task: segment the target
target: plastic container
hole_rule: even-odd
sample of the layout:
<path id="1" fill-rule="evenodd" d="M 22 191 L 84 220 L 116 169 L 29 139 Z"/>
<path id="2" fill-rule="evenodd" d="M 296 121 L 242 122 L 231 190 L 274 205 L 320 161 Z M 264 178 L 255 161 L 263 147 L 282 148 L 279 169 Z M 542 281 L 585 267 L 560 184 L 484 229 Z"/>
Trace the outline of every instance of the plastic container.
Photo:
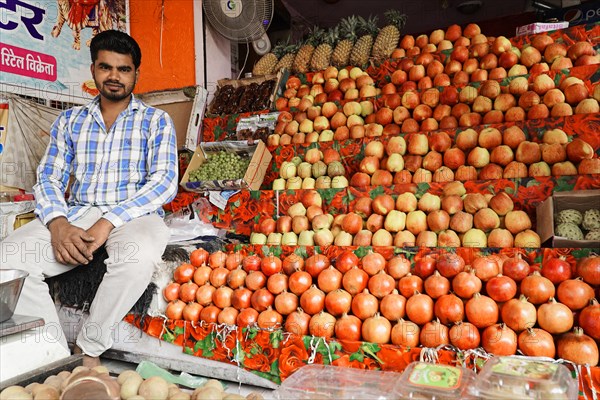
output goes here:
<path id="1" fill-rule="evenodd" d="M 474 399 L 472 390 L 475 377 L 475 373 L 469 369 L 453 366 L 415 361 L 409 364 L 403 373 L 400 380 L 396 384 L 394 390 L 396 398 L 403 399 L 438 400 Z"/>
<path id="2" fill-rule="evenodd" d="M 542 400 L 555 399 L 576 399 L 578 392 L 578 384 L 566 366 L 548 361 L 541 361 L 534 358 L 529 359 L 513 357 L 496 357 L 488 360 L 478 375 L 475 384 L 479 399 L 537 399 Z"/>
<path id="3" fill-rule="evenodd" d="M 25 271 L 16 269 L 0 269 L 0 322 L 4 322 L 12 317 L 24 283 L 25 279 L 29 274 Z"/>
<path id="4" fill-rule="evenodd" d="M 380 400 L 395 399 L 393 389 L 401 374 L 396 372 L 363 370 L 359 369 L 326 365 L 319 365 L 311 364 L 301 368 L 286 379 L 278 389 L 273 392 L 274 398 L 282 400 L 345 399 L 356 399 L 367 400 L 376 399 Z"/>

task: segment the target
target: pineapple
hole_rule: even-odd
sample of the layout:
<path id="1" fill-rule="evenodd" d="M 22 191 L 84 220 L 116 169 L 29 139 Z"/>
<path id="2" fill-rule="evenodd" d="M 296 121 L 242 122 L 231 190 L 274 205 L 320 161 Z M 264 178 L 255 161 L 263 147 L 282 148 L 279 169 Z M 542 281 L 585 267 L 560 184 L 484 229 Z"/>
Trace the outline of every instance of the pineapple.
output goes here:
<path id="1" fill-rule="evenodd" d="M 278 71 L 284 68 L 288 70 L 291 70 L 294 59 L 299 48 L 299 44 L 286 44 L 286 46 L 282 49 L 282 53 L 280 59 L 275 67 L 275 71 Z"/>
<path id="2" fill-rule="evenodd" d="M 316 25 L 309 33 L 307 38 L 303 45 L 299 49 L 292 65 L 292 71 L 295 73 L 304 73 L 308 72 L 310 60 L 317 44 L 324 31 Z"/>
<path id="3" fill-rule="evenodd" d="M 252 75 L 257 76 L 266 75 L 272 73 L 275 67 L 278 62 L 278 58 L 275 54 L 275 51 L 272 51 L 262 56 L 262 57 L 257 61 L 252 70 Z"/>
<path id="4" fill-rule="evenodd" d="M 362 34 L 353 46 L 349 60 L 350 65 L 354 66 L 363 67 L 367 64 L 372 47 L 374 38 L 378 31 L 377 24 L 377 16 L 371 17 L 367 20 L 359 16 L 359 22 L 360 30 Z"/>
<path id="5" fill-rule="evenodd" d="M 317 46 L 311 58 L 310 65 L 310 71 L 321 71 L 326 69 L 330 64 L 331 57 L 334 45 L 337 40 L 338 34 L 338 30 L 334 27 L 323 35 L 321 43 Z"/>
<path id="6" fill-rule="evenodd" d="M 404 26 L 406 22 L 406 15 L 396 10 L 387 10 L 384 14 L 388 22 L 388 24 L 380 30 L 376 38 L 373 46 L 371 55 L 376 59 L 384 59 L 389 58 L 394 50 L 398 45 L 400 37 L 400 31 Z"/>
<path id="7" fill-rule="evenodd" d="M 331 56 L 331 64 L 337 68 L 341 68 L 347 66 L 349 62 L 349 57 L 357 37 L 356 32 L 358 20 L 354 15 L 341 20 L 337 27 L 341 40 L 339 40 Z"/>

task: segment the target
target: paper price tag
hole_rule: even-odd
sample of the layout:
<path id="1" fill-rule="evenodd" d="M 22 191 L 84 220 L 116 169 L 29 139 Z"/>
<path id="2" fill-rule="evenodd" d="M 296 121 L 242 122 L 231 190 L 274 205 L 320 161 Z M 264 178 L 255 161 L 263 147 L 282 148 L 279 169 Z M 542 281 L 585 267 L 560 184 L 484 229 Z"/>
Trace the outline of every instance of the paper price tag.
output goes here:
<path id="1" fill-rule="evenodd" d="M 229 191 L 209 191 L 209 201 L 220 209 L 224 211 L 230 197 L 240 191 L 238 190 L 233 190 Z"/>

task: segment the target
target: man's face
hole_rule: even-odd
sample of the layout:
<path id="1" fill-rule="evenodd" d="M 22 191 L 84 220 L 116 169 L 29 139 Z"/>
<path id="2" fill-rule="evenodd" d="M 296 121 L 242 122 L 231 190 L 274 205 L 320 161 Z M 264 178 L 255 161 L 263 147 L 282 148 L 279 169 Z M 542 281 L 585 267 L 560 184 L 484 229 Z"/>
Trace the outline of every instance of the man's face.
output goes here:
<path id="1" fill-rule="evenodd" d="M 119 101 L 129 97 L 132 92 L 137 80 L 137 73 L 131 56 L 110 51 L 104 50 L 100 50 L 96 61 L 92 64 L 91 69 L 92 75 L 96 86 L 103 98 L 112 101 Z"/>

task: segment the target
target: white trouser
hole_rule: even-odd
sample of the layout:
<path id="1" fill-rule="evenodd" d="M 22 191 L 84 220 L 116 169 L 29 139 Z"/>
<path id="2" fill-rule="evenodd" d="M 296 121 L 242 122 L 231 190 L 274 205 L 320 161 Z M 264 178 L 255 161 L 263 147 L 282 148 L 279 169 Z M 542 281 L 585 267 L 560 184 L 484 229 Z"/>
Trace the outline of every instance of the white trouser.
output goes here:
<path id="1" fill-rule="evenodd" d="M 170 236 L 169 229 L 159 215 L 148 215 L 133 220 L 113 230 L 105 244 L 108 256 L 105 262 L 107 269 L 89 310 L 89 316 L 83 325 L 76 342 L 85 354 L 92 356 L 98 356 L 113 345 L 113 330 L 138 300 L 150 283 L 153 273 L 160 262 Z M 66 337 L 63 333 L 55 306 L 44 279 L 64 273 L 75 267 L 56 262 L 50 242 L 50 231 L 37 219 L 16 230 L 0 243 L 0 259 L 2 268 L 21 269 L 28 272 L 29 276 L 25 281 L 15 312 L 17 314 L 42 317 L 45 322 L 44 330 L 50 340 L 58 340 L 63 346 L 67 347 Z M 85 215 L 71 223 L 86 230 L 90 227 L 103 215 L 98 208 L 91 208 Z"/>

